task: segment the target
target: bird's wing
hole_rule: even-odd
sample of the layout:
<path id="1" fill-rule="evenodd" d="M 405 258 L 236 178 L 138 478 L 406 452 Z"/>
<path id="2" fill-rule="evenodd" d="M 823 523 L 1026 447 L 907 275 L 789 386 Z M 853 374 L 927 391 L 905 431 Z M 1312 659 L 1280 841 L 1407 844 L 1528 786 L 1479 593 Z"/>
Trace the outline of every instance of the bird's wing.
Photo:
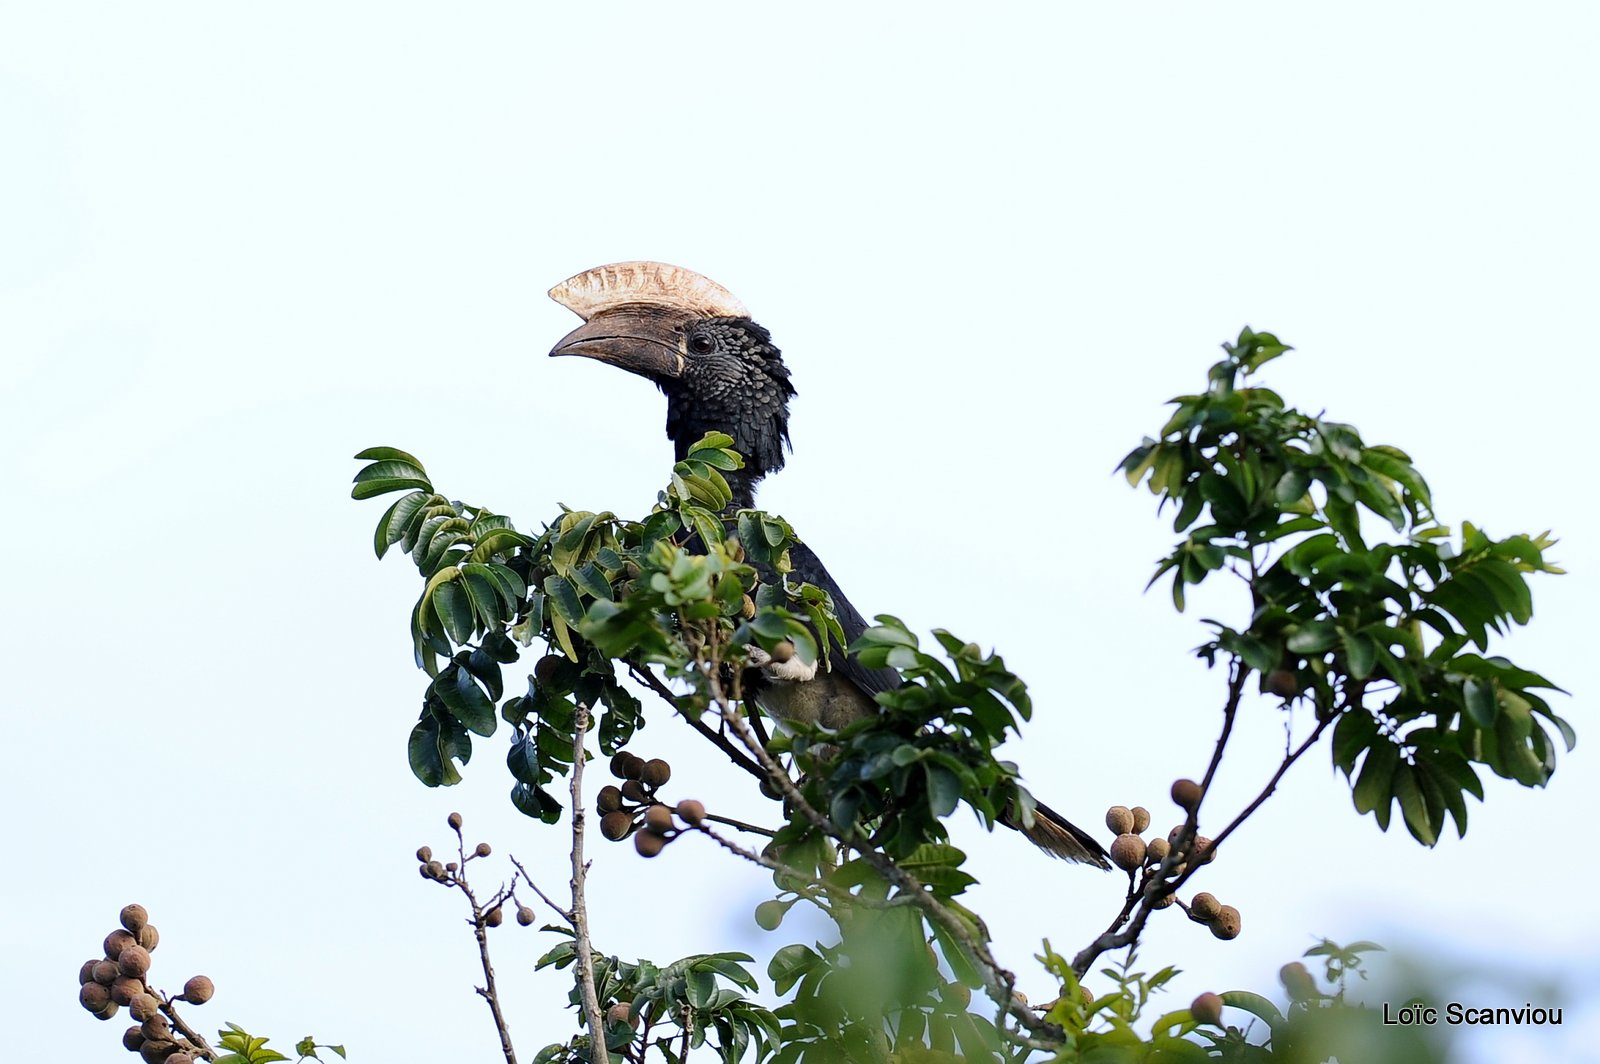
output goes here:
<path id="1" fill-rule="evenodd" d="M 862 635 L 869 625 L 849 600 L 815 553 L 805 543 L 797 543 L 790 549 L 791 579 L 812 584 L 828 592 L 832 599 L 836 615 L 845 636 L 845 647 L 834 646 L 830 653 L 831 667 L 869 696 L 898 688 L 901 684 L 900 676 L 894 669 L 872 669 L 864 667 L 853 657 L 845 653 L 846 647 Z"/>

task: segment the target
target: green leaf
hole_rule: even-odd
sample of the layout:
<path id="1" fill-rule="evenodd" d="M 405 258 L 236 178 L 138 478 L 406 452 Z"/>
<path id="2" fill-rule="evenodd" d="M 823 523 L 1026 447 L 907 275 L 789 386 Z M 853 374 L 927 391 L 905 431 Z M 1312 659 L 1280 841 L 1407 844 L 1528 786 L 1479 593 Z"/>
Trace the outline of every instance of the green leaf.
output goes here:
<path id="1" fill-rule="evenodd" d="M 1427 846 L 1433 846 L 1437 841 L 1436 832 L 1431 822 L 1421 789 L 1411 766 L 1400 762 L 1396 766 L 1392 779 L 1394 797 L 1398 799 L 1407 828 L 1418 841 Z"/>
<path id="2" fill-rule="evenodd" d="M 400 498 L 391 505 L 377 524 L 374 537 L 374 550 L 379 559 L 384 557 L 389 547 L 402 539 L 411 520 L 431 497 L 427 492 L 417 491 Z"/>
<path id="3" fill-rule="evenodd" d="M 357 472 L 351 492 L 352 498 L 360 500 L 399 490 L 414 489 L 431 493 L 432 486 L 423 470 L 413 462 L 401 460 L 376 461 Z"/>
<path id="4" fill-rule="evenodd" d="M 1360 814 L 1374 813 L 1381 807 L 1386 811 L 1380 820 L 1386 822 L 1388 808 L 1392 798 L 1392 782 L 1395 768 L 1399 760 L 1399 750 L 1391 740 L 1380 739 L 1369 749 L 1352 793 L 1355 807 Z"/>
<path id="5" fill-rule="evenodd" d="M 472 609 L 468 595 L 458 581 L 448 581 L 439 584 L 433 591 L 431 602 L 452 641 L 458 645 L 466 644 L 473 636 L 475 629 Z"/>
<path id="6" fill-rule="evenodd" d="M 1287 648 L 1294 653 L 1304 655 L 1313 655 L 1323 653 L 1337 645 L 1341 639 L 1334 621 L 1330 619 L 1319 619 L 1300 626 L 1286 641 Z"/>
<path id="7" fill-rule="evenodd" d="M 1468 678 L 1464 681 L 1462 689 L 1464 706 L 1468 717 L 1479 727 L 1487 728 L 1493 725 L 1498 709 L 1495 683 L 1489 679 Z"/>
<path id="8" fill-rule="evenodd" d="M 452 715 L 471 731 L 486 737 L 494 733 L 497 723 L 494 703 L 487 697 L 466 669 L 457 666 L 446 670 L 434 681 L 432 687 Z"/>

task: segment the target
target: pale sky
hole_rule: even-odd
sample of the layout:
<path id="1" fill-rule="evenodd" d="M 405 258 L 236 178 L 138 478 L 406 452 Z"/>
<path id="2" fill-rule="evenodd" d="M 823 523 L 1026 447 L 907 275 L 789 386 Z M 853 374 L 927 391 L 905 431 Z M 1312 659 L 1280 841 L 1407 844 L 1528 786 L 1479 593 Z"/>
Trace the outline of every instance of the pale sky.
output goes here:
<path id="1" fill-rule="evenodd" d="M 1167 785 L 1205 768 L 1223 684 L 1190 656 L 1208 613 L 1241 616 L 1226 592 L 1175 616 L 1165 593 L 1140 594 L 1171 527 L 1110 471 L 1246 322 L 1298 347 L 1264 374 L 1290 400 L 1411 451 L 1445 517 L 1504 533 L 1555 529 L 1569 576 L 1535 580 L 1536 621 L 1503 649 L 1574 692 L 1556 703 L 1581 737 L 1543 794 L 1491 777 L 1466 837 L 1428 850 L 1355 814 L 1325 751 L 1311 755 L 1196 884 L 1243 911 L 1244 935 L 1225 944 L 1173 913 L 1153 922 L 1141 962 L 1185 968 L 1157 1014 L 1211 988 L 1276 992 L 1275 971 L 1320 937 L 1372 939 L 1437 961 L 1446 993 L 1477 1004 L 1559 1003 L 1538 982 L 1566 986 L 1564 1028 L 1462 1036 L 1466 1060 L 1581 1059 L 1600 1034 L 1589 815 L 1598 803 L 1588 665 L 1597 556 L 1589 480 L 1597 342 L 1599 20 L 1589 4 L 1079 5 L 688 5 L 60 3 L 0 7 L 0 456 L 7 489 L 3 807 L 11 874 L 0 879 L 4 1000 L 62 1060 L 112 1059 L 125 1018 L 98 1025 L 76 1006 L 73 975 L 130 900 L 146 905 L 163 934 L 152 979 L 171 991 L 197 971 L 216 980 L 216 1000 L 188 1016 L 206 1031 L 232 1020 L 288 1049 L 305 1033 L 349 1046 L 352 1061 L 499 1058 L 457 898 L 416 877 L 412 851 L 444 842 L 447 812 L 562 891 L 567 837 L 513 811 L 497 735 L 454 790 L 423 789 L 404 761 L 425 678 L 412 667 L 405 618 L 420 586 L 409 562 L 370 555 L 378 504 L 348 500 L 353 452 L 380 443 L 418 454 L 442 489 L 536 527 L 566 505 L 643 514 L 670 467 L 658 394 L 598 364 L 543 356 L 576 321 L 543 292 L 577 270 L 618 259 L 659 258 L 705 272 L 737 293 L 782 346 L 798 387 L 791 464 L 761 495 L 814 545 L 859 607 L 997 647 L 1033 689 L 1037 719 L 1011 751 L 1038 795 L 1088 827 L 1113 803 L 1145 805 L 1175 824 Z M 652 863 L 597 840 L 591 905 L 600 949 L 663 961 L 706 948 L 770 951 L 822 930 L 797 918 L 767 935 L 749 917 L 771 881 L 690 838 Z M 971 895 L 1031 996 L 1051 996 L 1031 956 L 1043 936 L 1070 953 L 1104 927 L 1119 906 L 1122 878 L 1050 862 L 1011 837 L 985 837 L 962 812 L 952 828 L 982 883 Z M 523 1059 L 571 1031 L 567 975 L 530 972 L 553 938 L 507 925 L 492 940 Z M 729 813 L 770 814 L 658 704 L 639 747 L 676 765 L 675 792 Z M 1278 712 L 1251 705 L 1215 797 L 1219 814 L 1248 802 L 1276 764 Z"/>

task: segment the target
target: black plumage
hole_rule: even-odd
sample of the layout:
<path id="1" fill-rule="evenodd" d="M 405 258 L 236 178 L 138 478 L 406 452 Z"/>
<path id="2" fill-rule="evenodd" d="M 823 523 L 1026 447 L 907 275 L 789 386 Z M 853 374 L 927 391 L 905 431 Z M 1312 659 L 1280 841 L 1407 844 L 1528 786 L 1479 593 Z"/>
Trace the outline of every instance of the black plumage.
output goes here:
<path id="1" fill-rule="evenodd" d="M 632 293 L 622 292 L 612 306 L 572 308 L 591 311 L 587 323 L 566 336 L 550 354 L 576 354 L 611 363 L 654 381 L 667 399 L 666 429 L 679 460 L 709 431 L 727 433 L 747 462 L 744 468 L 726 474 L 733 496 L 731 509 L 754 508 L 756 488 L 766 476 L 783 468 L 789 441 L 789 403 L 796 393 L 786 365 L 768 330 L 746 316 L 711 313 L 653 295 L 628 303 Z M 816 585 L 830 594 L 846 643 L 830 647 L 831 669 L 758 660 L 756 701 L 773 716 L 836 728 L 878 709 L 872 695 L 897 687 L 901 679 L 892 669 L 868 669 L 845 651 L 869 626 L 811 548 L 802 542 L 791 548 L 792 579 Z M 1025 829 L 1008 817 L 1006 821 L 1048 852 L 1065 859 L 1108 867 L 1104 849 L 1089 835 L 1041 804 L 1033 827 Z M 623 264 L 627 267 L 654 267 L 650 264 Z"/>

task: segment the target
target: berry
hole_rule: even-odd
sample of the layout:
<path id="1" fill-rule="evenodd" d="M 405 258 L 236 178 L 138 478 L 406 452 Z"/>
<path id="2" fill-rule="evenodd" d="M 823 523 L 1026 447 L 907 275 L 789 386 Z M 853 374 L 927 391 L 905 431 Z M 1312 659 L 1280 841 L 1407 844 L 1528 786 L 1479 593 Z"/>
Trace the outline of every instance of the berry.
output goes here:
<path id="1" fill-rule="evenodd" d="M 474 856 L 482 858 L 490 855 L 491 851 L 490 843 L 485 842 L 481 842 L 474 848 Z"/>
<path id="2" fill-rule="evenodd" d="M 1276 696 L 1287 699 L 1298 695 L 1300 691 L 1299 679 L 1293 671 L 1286 669 L 1276 669 L 1266 675 L 1265 684 L 1267 691 Z"/>
<path id="3" fill-rule="evenodd" d="M 1221 904 L 1215 896 L 1207 892 L 1202 892 L 1195 895 L 1190 905 L 1189 914 L 1191 918 L 1200 922 L 1209 922 L 1221 912 Z"/>
<path id="4" fill-rule="evenodd" d="M 1171 790 L 1171 797 L 1174 803 L 1187 812 L 1193 812 L 1200 802 L 1203 795 L 1203 791 L 1197 782 L 1187 779 L 1179 779 L 1173 783 Z"/>
<path id="5" fill-rule="evenodd" d="M 112 985 L 119 976 L 123 974 L 120 970 L 117 961 L 103 960 L 95 963 L 91 975 L 92 981 L 108 987 Z"/>
<path id="6" fill-rule="evenodd" d="M 122 908 L 120 915 L 120 920 L 124 928 L 131 932 L 136 933 L 148 923 L 148 912 L 142 905 L 130 904 Z"/>
<path id="7" fill-rule="evenodd" d="M 668 762 L 662 759 L 656 758 L 646 762 L 639 778 L 647 787 L 653 790 L 666 784 L 671 776 L 671 768 Z"/>
<path id="8" fill-rule="evenodd" d="M 147 951 L 153 951 L 159 943 L 159 934 L 154 924 L 147 924 L 137 932 L 137 944 Z"/>
<path id="9" fill-rule="evenodd" d="M 1215 848 L 1211 839 L 1204 836 L 1197 835 L 1191 849 L 1191 854 L 1198 863 L 1203 864 L 1211 863 L 1214 859 L 1215 853 Z"/>
<path id="10" fill-rule="evenodd" d="M 425 864 L 432 860 L 432 852 L 430 847 L 424 845 L 417 850 L 416 855 L 418 862 Z"/>
<path id="11" fill-rule="evenodd" d="M 704 805 L 696 799 L 685 799 L 677 804 L 676 811 L 678 816 L 686 823 L 692 826 L 698 826 L 705 817 L 706 813 Z"/>
<path id="12" fill-rule="evenodd" d="M 559 671 L 565 663 L 566 659 L 559 655 L 552 654 L 541 657 L 534 667 L 534 678 L 538 686 L 551 686 L 555 681 Z"/>
<path id="13" fill-rule="evenodd" d="M 1241 916 L 1238 909 L 1232 906 L 1223 905 L 1218 914 L 1210 923 L 1210 928 L 1214 936 L 1223 940 L 1230 940 L 1238 936 L 1242 928 Z"/>
<path id="14" fill-rule="evenodd" d="M 517 910 L 517 921 L 520 926 L 531 926 L 536 917 L 533 909 L 524 905 Z"/>
<path id="15" fill-rule="evenodd" d="M 1314 978 L 1302 962 L 1292 962 L 1280 968 L 1279 977 L 1292 1000 L 1299 1001 L 1307 1000 L 1316 994 L 1316 987 Z"/>
<path id="16" fill-rule="evenodd" d="M 142 947 L 135 945 L 127 948 L 118 956 L 117 967 L 122 975 L 137 978 L 143 978 L 150 968 L 151 960 L 149 951 Z"/>
<path id="17" fill-rule="evenodd" d="M 645 830 L 635 833 L 635 849 L 642 856 L 648 858 L 656 856 L 661 852 L 668 840 L 664 836 L 652 831 Z"/>
<path id="18" fill-rule="evenodd" d="M 940 991 L 941 998 L 955 1005 L 964 1011 L 971 1002 L 971 989 L 959 982 L 951 982 L 944 985 Z"/>
<path id="19" fill-rule="evenodd" d="M 606 1012 L 605 1018 L 606 1024 L 621 1024 L 626 1023 L 633 1027 L 637 1027 L 640 1021 L 638 1017 L 633 1014 L 630 1003 L 620 1001 L 611 1005 Z"/>
<path id="20" fill-rule="evenodd" d="M 98 983 L 92 981 L 80 986 L 79 996 L 80 1004 L 87 1010 L 91 1012 L 99 1012 L 112 1003 L 109 989 Z"/>
<path id="21" fill-rule="evenodd" d="M 1110 855 L 1113 862 L 1123 869 L 1129 871 L 1135 870 L 1143 864 L 1146 853 L 1146 842 L 1140 837 L 1129 832 L 1118 836 L 1110 848 Z"/>
<path id="22" fill-rule="evenodd" d="M 423 873 L 426 877 L 437 880 L 442 880 L 445 875 L 445 870 L 444 865 L 434 859 L 422 866 Z"/>
<path id="23" fill-rule="evenodd" d="M 1154 838 L 1147 843 L 1146 859 L 1152 863 L 1158 863 L 1164 860 L 1170 852 L 1170 844 L 1166 838 Z"/>
<path id="24" fill-rule="evenodd" d="M 618 841 L 626 837 L 632 829 L 632 819 L 628 813 L 621 811 L 615 811 L 602 816 L 600 823 L 600 829 L 603 836 L 611 841 Z"/>
<path id="25" fill-rule="evenodd" d="M 1121 805 L 1114 805 L 1108 809 L 1105 815 L 1105 824 L 1114 836 L 1119 836 L 1134 832 L 1134 816 L 1129 808 Z"/>
<path id="26" fill-rule="evenodd" d="M 1202 994 L 1195 998 L 1191 1005 L 1190 1013 L 1197 1022 L 1214 1026 L 1221 1026 L 1222 1012 L 1224 1002 L 1220 995 L 1208 992 Z"/>
<path id="27" fill-rule="evenodd" d="M 672 813 L 665 805 L 657 804 L 649 807 L 645 815 L 645 824 L 648 829 L 659 834 L 664 834 L 674 828 Z"/>
<path id="28" fill-rule="evenodd" d="M 1151 903 L 1150 908 L 1153 910 L 1160 910 L 1171 906 L 1177 898 L 1170 891 L 1159 896 Z"/>
<path id="29" fill-rule="evenodd" d="M 754 913 L 754 919 L 758 926 L 767 931 L 777 930 L 787 912 L 787 906 L 776 900 L 767 900 L 757 906 Z"/>
<path id="30" fill-rule="evenodd" d="M 459 865 L 455 862 L 448 862 L 445 866 L 445 871 L 452 874 L 458 871 Z"/>
<path id="31" fill-rule="evenodd" d="M 457 812 L 451 812 L 447 818 L 447 824 L 453 830 L 459 831 L 463 823 L 463 817 Z"/>
<path id="32" fill-rule="evenodd" d="M 182 996 L 185 1001 L 197 1005 L 201 1005 L 209 1001 L 214 993 L 214 985 L 211 979 L 203 975 L 192 976 L 185 984 Z"/>
<path id="33" fill-rule="evenodd" d="M 499 927 L 503 921 L 503 913 L 501 907 L 496 907 L 488 911 L 484 916 L 484 922 L 487 927 Z"/>
<path id="34" fill-rule="evenodd" d="M 601 788 L 596 797 L 596 809 L 598 813 L 605 814 L 619 810 L 622 805 L 622 797 L 620 789 L 613 785 L 608 785 Z"/>
<path id="35" fill-rule="evenodd" d="M 112 1000 L 120 1005 L 126 1006 L 131 1004 L 132 1000 L 140 994 L 146 992 L 145 984 L 140 978 L 121 976 L 112 983 L 110 988 Z"/>
<path id="36" fill-rule="evenodd" d="M 99 958 L 92 958 L 87 960 L 80 966 L 79 977 L 80 986 L 93 980 L 93 974 L 94 967 L 102 960 Z"/>
<path id="37" fill-rule="evenodd" d="M 160 1010 L 160 1002 L 156 997 L 147 992 L 134 997 L 130 1003 L 130 1012 L 135 1020 L 143 1022 L 158 1014 Z"/>
<path id="38" fill-rule="evenodd" d="M 142 1024 L 141 1031 L 147 1041 L 171 1041 L 171 1025 L 165 1016 L 158 1014 Z"/>
<path id="39" fill-rule="evenodd" d="M 1151 816 L 1148 810 L 1141 806 L 1135 806 L 1130 810 L 1134 819 L 1132 830 L 1134 834 L 1143 834 L 1149 826 L 1151 821 Z"/>
<path id="40" fill-rule="evenodd" d="M 115 961 L 122 951 L 129 946 L 138 944 L 138 940 L 135 934 L 119 927 L 106 936 L 103 945 L 106 959 Z"/>
<path id="41" fill-rule="evenodd" d="M 140 1052 L 141 1058 L 149 1064 L 162 1064 L 172 1056 L 176 1055 L 176 1045 L 170 1042 L 155 1042 L 147 1041 L 141 1045 Z"/>
<path id="42" fill-rule="evenodd" d="M 642 803 L 648 800 L 648 796 L 642 783 L 636 779 L 627 779 L 619 790 L 623 798 L 634 803 Z"/>
<path id="43" fill-rule="evenodd" d="M 122 1037 L 122 1043 L 124 1048 L 132 1052 L 138 1052 L 145 1040 L 140 1025 L 134 1025 L 125 1030 Z"/>

